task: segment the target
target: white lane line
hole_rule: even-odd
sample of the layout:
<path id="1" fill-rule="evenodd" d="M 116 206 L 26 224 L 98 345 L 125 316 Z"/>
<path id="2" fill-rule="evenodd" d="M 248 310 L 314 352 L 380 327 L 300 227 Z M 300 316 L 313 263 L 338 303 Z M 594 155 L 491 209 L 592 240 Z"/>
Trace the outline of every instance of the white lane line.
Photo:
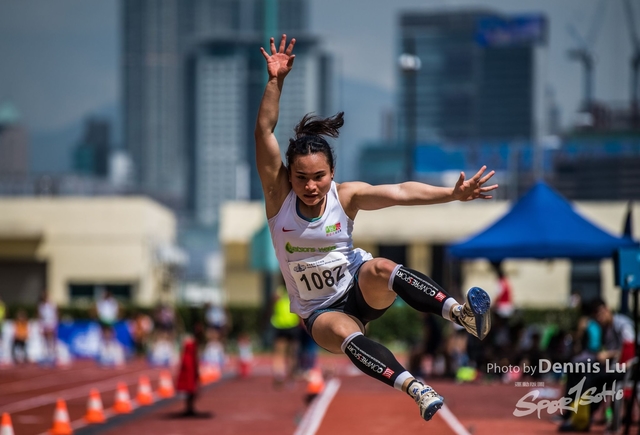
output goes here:
<path id="1" fill-rule="evenodd" d="M 52 377 L 42 380 L 38 378 L 34 378 L 8 383 L 2 386 L 2 394 L 21 393 L 43 388 L 71 382 L 63 377 Z M 95 372 L 95 369 L 91 368 L 81 369 L 74 372 L 74 377 L 72 382 L 79 382 L 87 379 L 91 379 Z M 80 375 L 80 372 L 89 370 L 93 371 L 91 372 Z M 64 376 L 64 371 L 60 373 Z M 47 375 L 51 375 L 50 371 Z"/>
<path id="2" fill-rule="evenodd" d="M 340 380 L 333 378 L 329 380 L 321 394 L 317 397 L 315 399 L 305 414 L 294 435 L 315 435 L 330 404 L 333 398 L 337 392 L 340 386 Z"/>
<path id="3" fill-rule="evenodd" d="M 455 416 L 447 406 L 445 403 L 440 410 L 435 414 L 441 417 L 450 428 L 456 435 L 471 435 L 458 419 Z"/>
<path id="4" fill-rule="evenodd" d="M 56 402 L 58 398 L 69 400 L 81 397 L 87 397 L 91 388 L 95 388 L 101 393 L 115 390 L 117 387 L 116 383 L 120 381 L 125 382 L 129 385 L 132 380 L 137 380 L 141 372 L 148 372 L 150 369 L 145 368 L 123 375 L 118 376 L 93 384 L 88 384 L 73 388 L 42 395 L 34 397 L 13 403 L 0 408 L 0 412 L 13 413 L 35 408 Z"/>

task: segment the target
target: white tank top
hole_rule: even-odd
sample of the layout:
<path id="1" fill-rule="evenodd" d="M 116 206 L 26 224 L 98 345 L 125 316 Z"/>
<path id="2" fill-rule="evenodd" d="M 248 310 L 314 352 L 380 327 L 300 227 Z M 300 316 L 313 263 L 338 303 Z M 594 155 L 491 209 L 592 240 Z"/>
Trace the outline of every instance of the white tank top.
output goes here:
<path id="1" fill-rule="evenodd" d="M 290 310 L 305 319 L 317 309 L 329 306 L 343 295 L 356 272 L 363 262 L 372 259 L 371 254 L 359 248 L 354 249 L 352 237 L 353 221 L 346 215 L 339 201 L 336 183 L 332 182 L 330 190 L 327 194 L 325 210 L 320 218 L 311 222 L 299 216 L 296 209 L 297 195 L 291 189 L 277 215 L 268 220 L 269 227 L 278 262 L 283 275 L 291 302 Z"/>

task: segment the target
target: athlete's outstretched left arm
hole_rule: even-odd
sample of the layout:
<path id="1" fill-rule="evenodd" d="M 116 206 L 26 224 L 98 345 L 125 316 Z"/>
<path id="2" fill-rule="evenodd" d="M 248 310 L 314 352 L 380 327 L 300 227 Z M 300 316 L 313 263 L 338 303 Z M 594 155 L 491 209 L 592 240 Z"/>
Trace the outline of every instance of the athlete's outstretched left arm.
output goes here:
<path id="1" fill-rule="evenodd" d="M 485 174 L 486 166 L 484 166 L 472 177 L 466 180 L 464 171 L 462 172 L 454 187 L 439 187 L 417 182 L 408 182 L 390 185 L 381 185 L 375 186 L 360 182 L 342 183 L 340 187 L 341 193 L 341 201 L 346 208 L 355 215 L 358 210 L 375 210 L 398 205 L 426 205 L 444 203 L 454 201 L 468 201 L 478 199 L 492 199 L 490 192 L 498 188 L 497 183 L 486 187 L 486 184 L 496 172 L 494 171 Z"/>

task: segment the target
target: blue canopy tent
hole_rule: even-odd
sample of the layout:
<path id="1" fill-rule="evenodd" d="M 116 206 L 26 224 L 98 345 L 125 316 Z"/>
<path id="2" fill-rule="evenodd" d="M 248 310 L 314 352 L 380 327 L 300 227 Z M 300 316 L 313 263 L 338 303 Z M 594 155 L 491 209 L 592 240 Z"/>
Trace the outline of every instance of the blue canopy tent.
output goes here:
<path id="1" fill-rule="evenodd" d="M 576 212 L 569 202 L 543 182 L 538 182 L 522 197 L 514 204 L 510 211 L 488 228 L 464 241 L 451 245 L 448 250 L 452 256 L 460 258 L 485 258 L 495 262 L 508 258 L 566 258 L 578 260 L 593 260 L 611 257 L 616 250 L 623 247 L 637 246 L 630 237 L 618 237 L 609 233 L 588 221 Z"/>
<path id="2" fill-rule="evenodd" d="M 619 248 L 638 246 L 631 237 L 631 219 L 628 214 L 629 227 L 624 230 L 629 233 L 624 237 L 614 236 L 588 221 L 576 212 L 569 202 L 543 182 L 538 182 L 522 197 L 513 206 L 505 215 L 489 227 L 468 239 L 450 246 L 449 251 L 453 256 L 461 258 L 485 258 L 495 262 L 510 258 L 544 259 L 551 258 L 566 258 L 574 260 L 595 260 L 612 257 Z M 638 292 L 634 292 L 633 316 L 634 324 L 638 325 L 639 313 Z M 622 290 L 620 310 L 624 313 L 628 312 L 628 292 Z M 638 373 L 634 377 L 634 387 L 633 391 L 637 390 Z M 636 343 L 638 340 L 638 329 L 636 328 Z M 631 415 L 630 408 L 627 408 L 627 415 Z M 640 370 L 640 365 L 636 365 L 636 370 Z"/>

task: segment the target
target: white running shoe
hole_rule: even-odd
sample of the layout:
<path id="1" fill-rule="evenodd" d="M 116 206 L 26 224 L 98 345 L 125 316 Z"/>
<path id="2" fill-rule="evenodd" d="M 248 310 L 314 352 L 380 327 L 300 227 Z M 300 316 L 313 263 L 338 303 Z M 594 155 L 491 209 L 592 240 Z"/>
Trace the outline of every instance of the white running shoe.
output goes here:
<path id="1" fill-rule="evenodd" d="M 416 380 L 409 385 L 408 393 L 415 401 L 419 405 L 420 413 L 424 420 L 429 421 L 444 404 L 444 398 L 437 393 L 431 387 Z"/>

